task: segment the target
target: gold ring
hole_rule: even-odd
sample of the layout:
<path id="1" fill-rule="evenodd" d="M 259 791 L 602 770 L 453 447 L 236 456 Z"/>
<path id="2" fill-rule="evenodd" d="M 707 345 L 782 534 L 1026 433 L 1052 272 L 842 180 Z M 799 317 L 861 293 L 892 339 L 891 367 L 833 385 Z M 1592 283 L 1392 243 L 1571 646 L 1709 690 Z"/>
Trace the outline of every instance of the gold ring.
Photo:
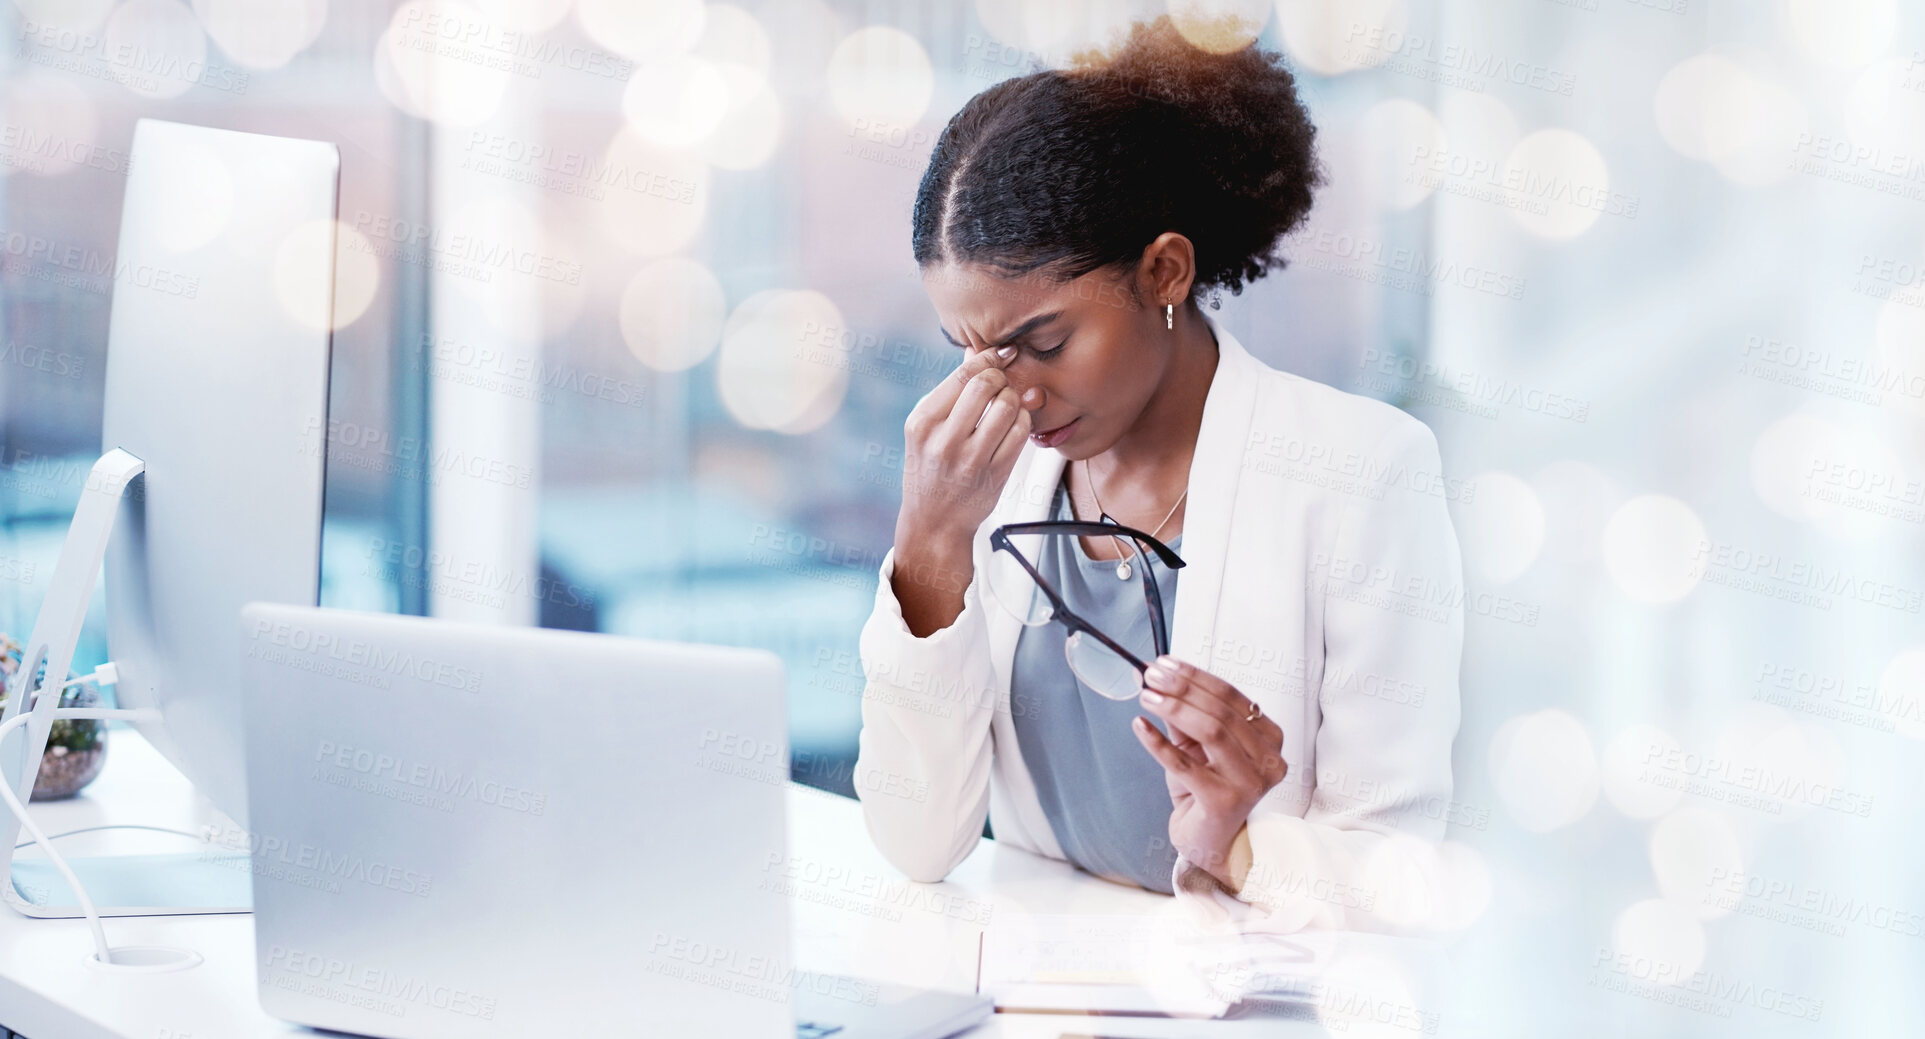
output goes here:
<path id="1" fill-rule="evenodd" d="M 1254 722 L 1261 716 L 1262 712 L 1261 707 L 1256 701 L 1252 700 L 1247 714 L 1245 720 L 1249 722 Z"/>

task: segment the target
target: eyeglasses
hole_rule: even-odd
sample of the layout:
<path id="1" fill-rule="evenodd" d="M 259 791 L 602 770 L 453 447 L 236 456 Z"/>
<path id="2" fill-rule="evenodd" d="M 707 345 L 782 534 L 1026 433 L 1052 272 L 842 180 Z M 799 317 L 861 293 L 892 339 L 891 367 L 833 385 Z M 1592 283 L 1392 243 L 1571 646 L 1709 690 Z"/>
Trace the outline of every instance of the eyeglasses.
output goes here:
<path id="1" fill-rule="evenodd" d="M 993 598 L 1026 626 L 1039 626 L 1055 619 L 1070 630 L 1064 653 L 1073 672 L 1096 693 L 1114 700 L 1129 700 L 1142 692 L 1147 665 L 1121 644 L 1069 609 L 1058 590 L 1038 572 L 1031 559 L 1040 557 L 1044 537 L 1061 536 L 1129 537 L 1155 554 L 1172 571 L 1187 565 L 1167 546 L 1146 533 L 1111 522 L 1050 520 L 1001 525 L 990 534 L 991 551 L 1008 551 L 1021 566 L 1022 576 L 1010 573 L 1006 567 L 991 566 L 987 584 Z M 1153 636 L 1157 657 L 1169 652 L 1164 612 L 1152 567 L 1144 564 L 1144 592 L 1153 623 Z"/>

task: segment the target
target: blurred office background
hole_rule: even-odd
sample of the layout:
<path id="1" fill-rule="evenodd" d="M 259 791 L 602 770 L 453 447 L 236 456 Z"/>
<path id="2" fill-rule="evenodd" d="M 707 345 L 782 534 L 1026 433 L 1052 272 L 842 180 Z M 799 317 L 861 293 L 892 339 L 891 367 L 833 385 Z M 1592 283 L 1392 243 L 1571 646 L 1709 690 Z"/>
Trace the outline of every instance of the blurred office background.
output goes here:
<path id="1" fill-rule="evenodd" d="M 1925 781 L 1925 192 L 1925 9 L 1888 0 L 1516 0 L 1436 4 L 1415 0 L 1213 0 L 1205 13 L 1238 13 L 1297 69 L 1330 176 L 1287 270 L 1222 303 L 1230 329 L 1269 364 L 1405 406 L 1439 433 L 1466 563 L 1468 625 L 1451 849 L 1455 889 L 1434 911 L 1463 926 L 1460 989 L 1422 1008 L 1424 1031 L 1536 1035 L 1547 1021 L 1591 1021 L 1590 1034 L 1871 1035 L 1907 1018 L 1925 957 L 1925 817 L 1911 796 Z M 954 364 L 909 259 L 909 207 L 935 134 L 968 97 L 1164 11 L 1154 0 L 911 2 L 628 0 L 194 0 L 5 0 L 0 55 L 0 630 L 26 634 L 99 439 L 104 353 L 120 202 L 133 120 L 146 116 L 336 142 L 343 158 L 323 604 L 765 647 L 787 661 L 796 778 L 849 793 L 862 678 L 855 646 L 899 505 L 901 424 L 911 404 Z M 98 604 L 77 667 L 105 658 Z M 221 177 L 183 205 L 220 209 Z"/>

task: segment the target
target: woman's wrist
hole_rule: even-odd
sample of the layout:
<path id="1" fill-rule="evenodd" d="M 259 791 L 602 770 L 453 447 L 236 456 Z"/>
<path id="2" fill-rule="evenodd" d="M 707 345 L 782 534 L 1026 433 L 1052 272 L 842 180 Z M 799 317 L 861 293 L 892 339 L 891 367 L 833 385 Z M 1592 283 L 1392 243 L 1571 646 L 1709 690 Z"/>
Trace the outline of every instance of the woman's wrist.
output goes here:
<path id="1" fill-rule="evenodd" d="M 1239 892 L 1245 882 L 1252 859 L 1252 852 L 1247 832 L 1247 823 L 1240 822 L 1235 829 L 1213 839 L 1207 839 L 1184 851 L 1184 857 L 1213 876 L 1225 887 L 1233 893 Z"/>
<path id="2" fill-rule="evenodd" d="M 1226 871 L 1224 876 L 1219 877 L 1233 894 L 1241 894 L 1254 858 L 1246 822 L 1237 832 L 1228 851 Z"/>
<path id="3" fill-rule="evenodd" d="M 897 540 L 893 578 L 899 591 L 905 583 L 930 594 L 954 596 L 960 606 L 960 596 L 973 577 L 973 555 L 968 539 L 957 542 L 927 540 L 911 537 Z"/>
<path id="4" fill-rule="evenodd" d="M 902 613 L 905 625 L 915 637 L 924 638 L 951 625 L 965 609 L 965 591 L 973 575 L 970 543 L 966 539 L 956 543 L 943 539 L 919 537 L 899 530 L 891 586 Z"/>
<path id="5" fill-rule="evenodd" d="M 899 550 L 927 549 L 930 553 L 953 554 L 959 550 L 966 555 L 970 550 L 982 521 L 975 521 L 975 526 L 967 525 L 970 521 L 966 518 L 959 524 L 955 510 L 933 514 L 921 511 L 912 512 L 906 508 L 898 516 L 894 532 L 894 542 Z"/>

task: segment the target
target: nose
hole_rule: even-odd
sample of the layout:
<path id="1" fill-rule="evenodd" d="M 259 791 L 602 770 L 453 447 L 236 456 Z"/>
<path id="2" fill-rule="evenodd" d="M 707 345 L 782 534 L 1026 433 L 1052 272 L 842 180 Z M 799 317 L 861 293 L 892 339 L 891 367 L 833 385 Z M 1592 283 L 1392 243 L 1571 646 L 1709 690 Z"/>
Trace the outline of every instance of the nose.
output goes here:
<path id="1" fill-rule="evenodd" d="M 1030 373 L 1021 371 L 1020 356 L 1009 365 L 1005 366 L 1003 370 L 1010 386 L 1017 390 L 1020 402 L 1025 409 L 1033 412 L 1038 410 L 1048 403 L 1048 392 L 1039 384 L 1027 382 L 1027 377 Z"/>

